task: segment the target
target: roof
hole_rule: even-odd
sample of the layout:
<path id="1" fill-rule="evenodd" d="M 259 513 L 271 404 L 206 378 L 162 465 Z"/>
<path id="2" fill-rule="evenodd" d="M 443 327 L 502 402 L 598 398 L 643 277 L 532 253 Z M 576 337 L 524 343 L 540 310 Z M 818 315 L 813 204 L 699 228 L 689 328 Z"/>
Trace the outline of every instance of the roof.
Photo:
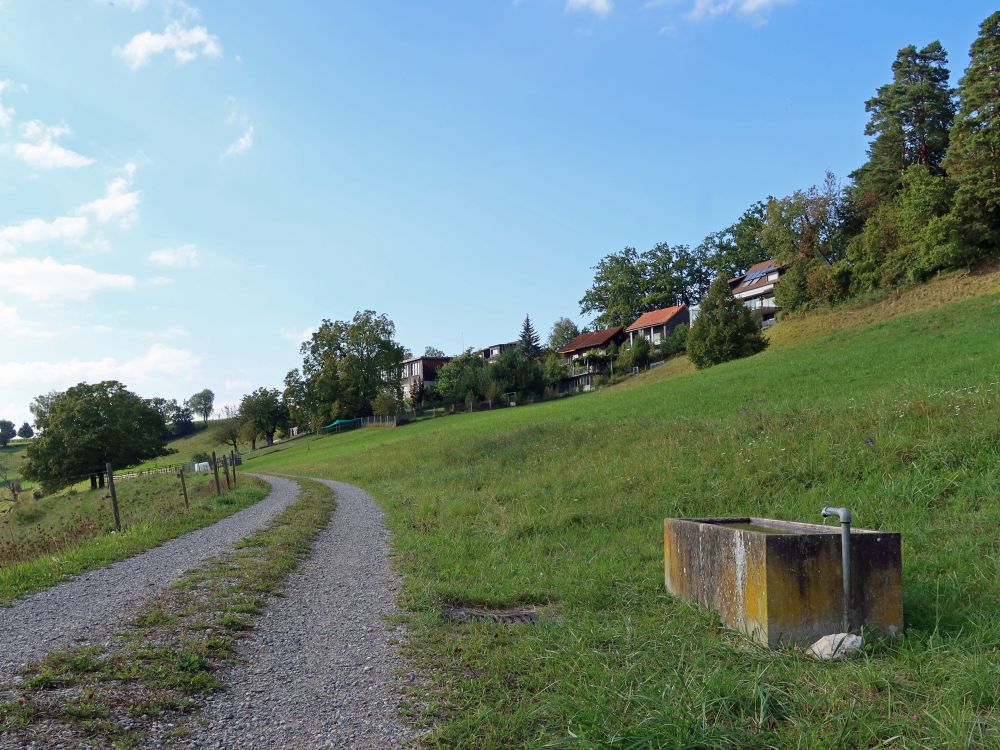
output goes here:
<path id="1" fill-rule="evenodd" d="M 588 349 L 605 345 L 624 330 L 623 326 L 615 326 L 603 330 L 581 334 L 571 340 L 559 350 L 559 354 L 565 354 L 584 349 Z"/>
<path id="2" fill-rule="evenodd" d="M 446 362 L 453 358 L 446 356 L 416 356 L 403 360 L 401 364 L 406 364 L 423 360 L 424 361 L 435 361 Z"/>
<path id="3" fill-rule="evenodd" d="M 687 305 L 682 305 L 665 308 L 648 312 L 642 315 L 626 329 L 626 333 L 654 326 L 663 325 L 669 322 L 676 316 L 687 308 Z"/>
<path id="4" fill-rule="evenodd" d="M 768 273 L 772 271 L 782 271 L 784 267 L 776 264 L 773 258 L 765 261 L 755 264 L 748 269 L 746 273 L 730 279 L 729 283 L 732 288 L 733 292 L 745 292 L 774 283 L 767 279 Z"/>

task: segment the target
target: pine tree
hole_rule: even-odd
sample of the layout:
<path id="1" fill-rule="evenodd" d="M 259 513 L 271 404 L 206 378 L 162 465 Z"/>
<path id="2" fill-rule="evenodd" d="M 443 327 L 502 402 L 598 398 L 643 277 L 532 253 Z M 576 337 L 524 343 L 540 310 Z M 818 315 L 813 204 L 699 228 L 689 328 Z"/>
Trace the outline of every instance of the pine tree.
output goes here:
<path id="1" fill-rule="evenodd" d="M 719 277 L 712 285 L 702 305 L 698 318 L 691 328 L 687 338 L 687 354 L 698 369 L 755 354 L 766 348 L 768 342 L 744 305 L 733 297 L 728 283 L 724 277 Z"/>
<path id="2" fill-rule="evenodd" d="M 938 170 L 945 155 L 955 111 L 953 92 L 948 83 L 947 53 L 936 40 L 918 51 L 913 45 L 900 49 L 892 66 L 893 81 L 877 89 L 876 95 L 866 103 L 866 111 L 872 114 L 864 133 L 873 137 L 869 147 L 869 161 L 852 175 L 859 191 L 856 198 L 862 210 L 869 214 L 880 203 L 893 197 L 901 187 L 902 175 L 909 166 L 916 164 Z"/>
<path id="3" fill-rule="evenodd" d="M 520 347 L 528 357 L 532 359 L 536 357 L 541 353 L 540 340 L 530 320 L 530 316 L 526 315 L 522 328 L 519 341 Z"/>
<path id="4" fill-rule="evenodd" d="M 969 66 L 959 84 L 960 109 L 951 132 L 951 140 L 944 165 L 956 186 L 953 211 L 972 242 L 994 253 L 1000 246 L 1000 10 L 990 16 L 980 25 L 980 34 L 971 46 Z"/>

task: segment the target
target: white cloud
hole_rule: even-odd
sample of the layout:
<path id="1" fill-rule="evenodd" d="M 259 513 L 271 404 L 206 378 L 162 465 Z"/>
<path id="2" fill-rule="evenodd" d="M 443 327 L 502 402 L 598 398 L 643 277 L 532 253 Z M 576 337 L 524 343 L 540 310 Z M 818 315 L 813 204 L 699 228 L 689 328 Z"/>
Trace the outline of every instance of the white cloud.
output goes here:
<path id="1" fill-rule="evenodd" d="M 79 168 L 92 164 L 93 160 L 56 143 L 56 139 L 72 134 L 70 129 L 67 125 L 50 126 L 38 120 L 32 120 L 21 125 L 21 135 L 24 141 L 14 145 L 14 157 L 33 167 L 41 169 L 66 168 Z"/>
<path id="2" fill-rule="evenodd" d="M 225 381 L 223 387 L 226 392 L 235 392 L 248 391 L 253 387 L 253 383 L 244 379 L 234 379 Z"/>
<path id="3" fill-rule="evenodd" d="M 149 261 L 155 264 L 167 267 L 182 268 L 190 268 L 197 267 L 200 263 L 196 246 L 192 244 L 187 244 L 176 248 L 166 248 L 151 252 L 149 256 Z"/>
<path id="4" fill-rule="evenodd" d="M 57 240 L 79 240 L 87 233 L 89 223 L 86 217 L 75 217 L 63 216 L 51 221 L 46 221 L 40 218 L 32 218 L 17 224 L 0 227 L 0 255 L 13 252 L 19 245 Z"/>
<path id="5" fill-rule="evenodd" d="M 152 383 L 161 383 L 166 379 L 184 378 L 190 380 L 201 359 L 187 350 L 170 347 L 158 343 L 152 345 L 147 351 L 131 359 L 121 360 L 115 357 L 107 357 L 95 360 L 30 361 L 6 363 L 0 370 L 0 388 L 17 388 L 39 392 L 48 389 L 64 389 L 82 381 L 93 382 L 109 379 L 121 380 L 130 388 L 139 388 Z"/>
<path id="6" fill-rule="evenodd" d="M 165 286 L 170 285 L 174 283 L 174 279 L 170 277 L 162 276 L 156 276 L 147 280 L 147 284 L 151 286 Z"/>
<path id="7" fill-rule="evenodd" d="M 688 13 L 688 17 L 697 20 L 712 18 L 733 12 L 748 17 L 758 16 L 779 5 L 788 4 L 795 0 L 695 0 L 694 5 Z"/>
<path id="8" fill-rule="evenodd" d="M 32 258 L 21 258 L 0 262 L 0 288 L 25 299 L 36 301 L 58 300 L 63 301 L 84 301 L 99 291 L 114 289 L 129 289 L 135 286 L 134 276 L 104 273 L 77 264 L 62 264 L 48 257 L 44 259 Z"/>
<path id="9" fill-rule="evenodd" d="M 130 191 L 135 170 L 135 164 L 129 163 L 124 167 L 124 175 L 117 177 L 107 186 L 105 197 L 93 201 L 86 204 L 78 210 L 82 213 L 93 213 L 99 222 L 106 223 L 117 219 L 122 227 L 132 226 L 136 219 L 136 211 L 142 195 L 141 191 Z"/>
<path id="10" fill-rule="evenodd" d="M 162 33 L 145 31 L 135 35 L 126 45 L 115 50 L 134 71 L 147 64 L 153 56 L 173 51 L 175 60 L 180 64 L 188 62 L 200 56 L 219 57 L 223 52 L 217 36 L 209 33 L 204 26 L 185 27 L 181 22 L 171 22 Z"/>
<path id="11" fill-rule="evenodd" d="M 37 323 L 27 321 L 20 317 L 17 308 L 0 302 L 0 334 L 5 335 L 24 337 L 50 337 L 53 333 Z"/>
<path id="12" fill-rule="evenodd" d="M 228 146 L 223 152 L 222 157 L 227 158 L 244 154 L 252 147 L 254 131 L 254 127 L 249 125 L 242 136 Z"/>
<path id="13" fill-rule="evenodd" d="M 610 13 L 613 9 L 613 0 L 566 0 L 566 11 L 585 11 L 593 13 L 600 16 L 604 16 Z"/>

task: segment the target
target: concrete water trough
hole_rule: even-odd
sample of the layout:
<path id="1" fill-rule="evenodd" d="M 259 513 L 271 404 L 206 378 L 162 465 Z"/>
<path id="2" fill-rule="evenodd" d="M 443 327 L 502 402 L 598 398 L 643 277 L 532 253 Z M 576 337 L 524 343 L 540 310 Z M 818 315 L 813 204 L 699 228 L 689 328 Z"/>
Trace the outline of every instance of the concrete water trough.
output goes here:
<path id="1" fill-rule="evenodd" d="M 900 534 L 850 528 L 850 513 L 844 509 L 823 509 L 846 512 L 848 576 L 843 576 L 842 527 L 755 518 L 666 518 L 664 522 L 664 563 L 666 588 L 670 593 L 699 603 L 719 613 L 725 626 L 742 631 L 765 646 L 808 645 L 825 635 L 866 628 L 892 637 L 903 630 Z M 845 587 L 849 606 L 845 607 Z"/>

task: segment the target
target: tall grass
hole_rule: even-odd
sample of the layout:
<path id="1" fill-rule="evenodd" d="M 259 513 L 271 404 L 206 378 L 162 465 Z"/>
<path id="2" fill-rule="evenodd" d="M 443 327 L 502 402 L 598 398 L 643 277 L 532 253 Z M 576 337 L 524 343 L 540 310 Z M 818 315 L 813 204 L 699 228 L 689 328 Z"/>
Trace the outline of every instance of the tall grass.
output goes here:
<path id="1" fill-rule="evenodd" d="M 209 474 L 187 476 L 190 506 L 185 509 L 178 478 L 173 475 L 143 477 L 120 482 L 116 485 L 123 528 L 121 533 L 115 533 L 112 511 L 105 490 L 70 491 L 36 500 L 25 494 L 13 510 L 0 517 L 0 605 L 7 605 L 16 597 L 45 588 L 74 575 L 124 558 L 191 530 L 210 524 L 262 499 L 267 494 L 267 486 L 255 478 L 241 476 L 236 487 L 218 498 Z"/>

